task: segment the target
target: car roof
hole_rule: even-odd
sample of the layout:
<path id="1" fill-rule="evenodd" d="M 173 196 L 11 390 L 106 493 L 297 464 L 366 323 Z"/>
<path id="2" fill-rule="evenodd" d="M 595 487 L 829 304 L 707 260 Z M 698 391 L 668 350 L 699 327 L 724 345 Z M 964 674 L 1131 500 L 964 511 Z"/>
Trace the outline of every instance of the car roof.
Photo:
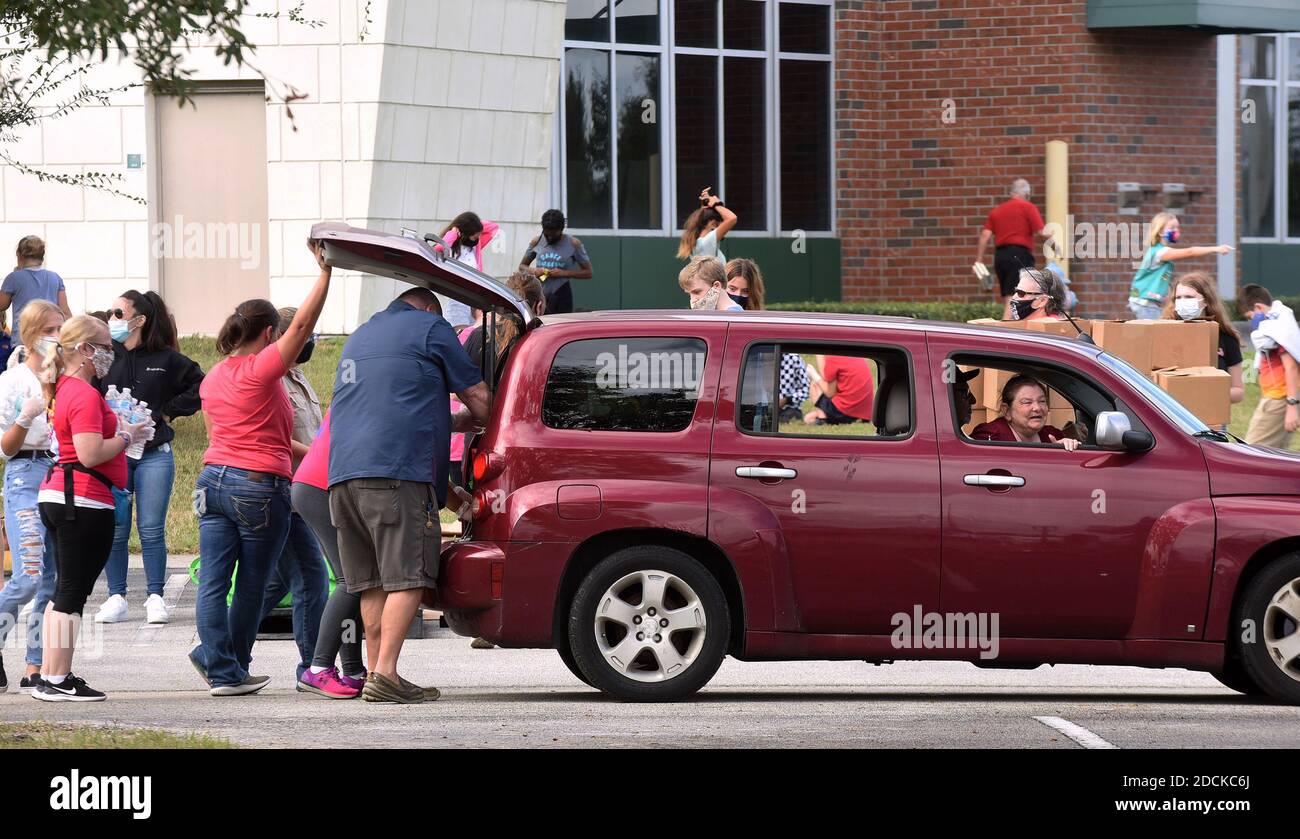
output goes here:
<path id="1" fill-rule="evenodd" d="M 919 319 L 909 317 L 797 311 L 705 311 L 674 309 L 640 309 L 636 310 L 613 310 L 549 315 L 540 317 L 541 326 L 564 326 L 579 327 L 583 324 L 604 323 L 661 323 L 668 322 L 697 323 L 721 320 L 725 322 L 752 323 L 756 320 L 777 324 L 800 326 L 847 326 L 858 325 L 887 330 L 937 332 L 957 335 L 964 334 L 1012 339 L 1029 343 L 1047 343 L 1070 348 L 1094 357 L 1101 351 L 1099 347 L 1076 338 L 1009 327 Z"/>

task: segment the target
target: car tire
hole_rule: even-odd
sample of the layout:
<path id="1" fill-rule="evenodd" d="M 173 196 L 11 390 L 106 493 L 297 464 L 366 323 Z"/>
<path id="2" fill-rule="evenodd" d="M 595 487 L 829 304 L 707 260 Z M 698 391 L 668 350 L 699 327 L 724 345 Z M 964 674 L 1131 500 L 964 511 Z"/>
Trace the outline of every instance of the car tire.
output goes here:
<path id="1" fill-rule="evenodd" d="M 696 693 L 713 677 L 726 654 L 730 639 L 730 616 L 726 597 L 716 578 L 699 562 L 680 550 L 658 546 L 637 546 L 619 550 L 596 565 L 582 581 L 571 604 L 568 621 L 569 647 L 588 684 L 622 701 L 647 702 L 676 701 Z"/>
<path id="2" fill-rule="evenodd" d="M 1238 645 L 1243 674 L 1266 695 L 1291 704 L 1300 704 L 1300 592 L 1300 553 L 1291 553 L 1274 560 L 1254 577 L 1241 593 L 1230 632 L 1238 633 L 1238 638 L 1229 640 Z"/>
<path id="3" fill-rule="evenodd" d="M 556 649 L 559 656 L 569 671 L 582 682 L 588 686 L 592 686 L 587 677 L 578 666 L 567 644 L 563 644 Z"/>
<path id="4" fill-rule="evenodd" d="M 1264 696 L 1264 692 L 1252 680 L 1245 670 L 1235 653 L 1230 652 L 1225 661 L 1223 670 L 1212 674 L 1221 684 L 1235 691 L 1248 696 Z"/>

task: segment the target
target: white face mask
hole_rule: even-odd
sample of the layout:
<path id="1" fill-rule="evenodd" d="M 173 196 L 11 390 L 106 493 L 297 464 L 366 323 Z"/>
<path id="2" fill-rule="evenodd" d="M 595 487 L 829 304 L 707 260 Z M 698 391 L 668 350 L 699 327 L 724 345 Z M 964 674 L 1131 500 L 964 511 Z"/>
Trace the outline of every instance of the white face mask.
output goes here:
<path id="1" fill-rule="evenodd" d="M 58 345 L 58 338 L 51 336 L 44 336 L 38 340 L 35 349 L 37 353 L 44 357 L 48 356 L 52 353 L 56 352 Z"/>
<path id="2" fill-rule="evenodd" d="M 1185 320 L 1189 320 L 1199 317 L 1205 311 L 1205 306 L 1203 300 L 1196 298 L 1179 298 L 1175 300 L 1175 311 L 1179 317 Z"/>

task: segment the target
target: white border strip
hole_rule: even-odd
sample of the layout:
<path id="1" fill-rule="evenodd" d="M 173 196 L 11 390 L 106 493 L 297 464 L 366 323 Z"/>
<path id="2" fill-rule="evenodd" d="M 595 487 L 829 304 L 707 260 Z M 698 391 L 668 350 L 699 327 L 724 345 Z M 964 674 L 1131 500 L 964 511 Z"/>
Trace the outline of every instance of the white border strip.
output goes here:
<path id="1" fill-rule="evenodd" d="M 1060 732 L 1086 749 L 1117 749 L 1118 747 L 1085 728 L 1062 718 L 1051 716 L 1035 716 L 1034 719 L 1043 724 Z"/>

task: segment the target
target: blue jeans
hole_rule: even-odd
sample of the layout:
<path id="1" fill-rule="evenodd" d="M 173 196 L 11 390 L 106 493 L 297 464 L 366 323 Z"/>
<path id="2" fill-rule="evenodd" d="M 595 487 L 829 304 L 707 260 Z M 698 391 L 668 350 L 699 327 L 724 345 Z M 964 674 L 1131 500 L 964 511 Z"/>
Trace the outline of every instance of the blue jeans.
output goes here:
<path id="1" fill-rule="evenodd" d="M 251 652 L 261 618 L 267 578 L 286 542 L 290 519 L 289 478 L 265 476 L 262 482 L 249 480 L 247 471 L 236 467 L 209 465 L 200 472 L 193 498 L 194 510 L 199 517 L 200 577 L 196 607 L 196 621 L 200 643 L 189 655 L 206 673 L 213 686 L 240 684 L 248 675 Z M 232 578 L 236 584 L 233 599 L 227 607 Z"/>
<path id="2" fill-rule="evenodd" d="M 45 607 L 54 595 L 56 587 L 56 569 L 53 540 L 42 523 L 37 505 L 39 487 L 53 462 L 47 458 L 30 459 L 14 458 L 6 464 L 4 479 L 5 528 L 11 551 L 13 570 L 12 577 L 0 592 L 0 648 L 4 645 L 10 630 L 16 626 L 18 614 L 26 603 L 35 599 L 32 610 L 28 616 L 26 639 L 26 663 L 38 666 L 42 663 L 42 630 Z"/>
<path id="3" fill-rule="evenodd" d="M 295 642 L 300 652 L 300 662 L 297 666 L 296 678 L 301 678 L 303 672 L 311 665 L 319 634 L 321 619 L 328 593 L 328 577 L 319 544 L 304 519 L 292 512 L 288 538 L 268 581 L 262 605 L 263 619 L 282 600 L 286 591 L 292 593 L 292 623 Z"/>
<path id="4" fill-rule="evenodd" d="M 1163 308 L 1163 304 L 1155 301 L 1130 298 L 1128 306 L 1137 319 L 1156 320 L 1160 319 Z"/>
<path id="5" fill-rule="evenodd" d="M 167 550 L 165 538 L 166 515 L 175 477 L 175 463 L 169 442 L 147 451 L 139 460 L 127 459 L 128 471 L 127 491 L 132 494 L 119 499 L 116 511 L 116 525 L 112 551 L 106 569 L 106 573 L 110 595 L 127 595 L 128 542 L 130 533 L 133 498 L 147 582 L 147 594 L 163 595 L 166 578 Z"/>

